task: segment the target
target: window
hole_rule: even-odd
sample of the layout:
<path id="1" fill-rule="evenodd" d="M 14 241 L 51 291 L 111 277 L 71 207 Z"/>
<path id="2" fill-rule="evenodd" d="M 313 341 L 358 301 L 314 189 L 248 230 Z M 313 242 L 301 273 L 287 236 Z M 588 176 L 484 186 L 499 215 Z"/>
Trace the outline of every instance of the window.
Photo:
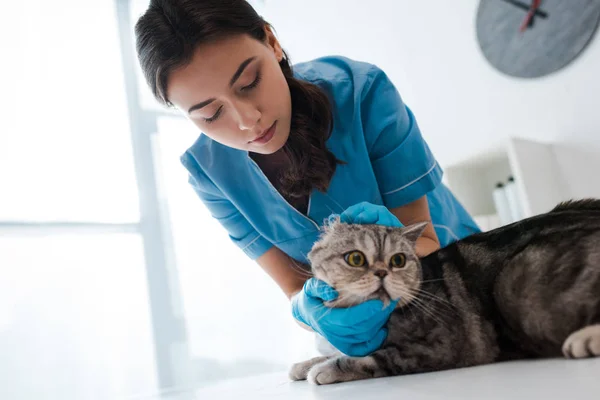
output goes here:
<path id="1" fill-rule="evenodd" d="M 9 84 L 8 95 L 3 95 L 2 116 L 0 123 L 0 221 L 73 221 L 126 223 L 140 220 L 125 96 L 114 7 L 114 3 L 67 0 L 56 2 L 33 0 L 25 2 L 11 2 L 11 18 L 4 18 L 0 40 L 4 52 L 11 55 L 10 62 L 2 61 L 2 75 Z"/>
<path id="2" fill-rule="evenodd" d="M 173 393 L 226 378 L 286 370 L 290 363 L 314 355 L 313 335 L 298 328 L 290 313 L 288 301 L 273 282 L 233 244 L 190 187 L 178 157 L 200 134 L 185 118 L 156 104 L 140 76 L 138 64 L 121 47 L 133 44 L 133 24 L 148 3 L 143 0 L 86 1 L 62 0 L 55 2 L 32 0 L 10 3 L 9 18 L 0 27 L 0 47 L 11 57 L 0 65 L 6 86 L 0 100 L 0 341 L 0 373 L 7 378 L 0 388 L 1 399 L 76 399 L 151 398 L 158 393 Z"/>
<path id="3" fill-rule="evenodd" d="M 140 212 L 114 2 L 28 0 L 5 5 L 0 32 L 0 46 L 4 55 L 0 68 L 4 83 L 0 117 L 0 355 L 0 373 L 4 378 L 0 393 L 2 399 L 111 399 L 157 391 L 157 376 L 142 236 L 139 232 Z"/>

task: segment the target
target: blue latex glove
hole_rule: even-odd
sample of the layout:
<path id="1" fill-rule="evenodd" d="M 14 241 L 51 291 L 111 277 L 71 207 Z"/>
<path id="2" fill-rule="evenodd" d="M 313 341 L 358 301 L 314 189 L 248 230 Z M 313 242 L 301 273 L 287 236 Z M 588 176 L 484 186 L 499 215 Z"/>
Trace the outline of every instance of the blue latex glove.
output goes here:
<path id="1" fill-rule="evenodd" d="M 366 202 L 362 202 L 347 208 L 340 216 L 340 220 L 342 223 L 355 224 L 374 224 L 392 227 L 404 227 L 398 219 L 387 207 L 373 204 Z"/>
<path id="2" fill-rule="evenodd" d="M 336 291 L 324 282 L 315 278 L 310 278 L 304 285 L 302 290 L 292 298 L 292 313 L 297 320 L 309 326 L 330 342 L 333 346 L 346 355 L 359 357 L 368 355 L 379 348 L 387 337 L 387 330 L 385 326 L 398 301 L 393 301 L 385 310 L 383 304 L 380 300 L 371 300 L 349 308 L 332 308 L 325 306 L 322 302 L 334 300 L 338 295 Z"/>

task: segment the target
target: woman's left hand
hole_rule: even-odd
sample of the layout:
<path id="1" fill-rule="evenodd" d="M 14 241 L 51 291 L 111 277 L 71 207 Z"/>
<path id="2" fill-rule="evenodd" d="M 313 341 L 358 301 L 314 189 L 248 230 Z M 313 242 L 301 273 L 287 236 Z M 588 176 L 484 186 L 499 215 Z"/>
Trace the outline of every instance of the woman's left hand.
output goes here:
<path id="1" fill-rule="evenodd" d="M 355 224 L 373 224 L 399 228 L 404 226 L 398 219 L 387 207 L 366 202 L 362 202 L 347 208 L 340 216 L 340 220 L 342 223 Z"/>

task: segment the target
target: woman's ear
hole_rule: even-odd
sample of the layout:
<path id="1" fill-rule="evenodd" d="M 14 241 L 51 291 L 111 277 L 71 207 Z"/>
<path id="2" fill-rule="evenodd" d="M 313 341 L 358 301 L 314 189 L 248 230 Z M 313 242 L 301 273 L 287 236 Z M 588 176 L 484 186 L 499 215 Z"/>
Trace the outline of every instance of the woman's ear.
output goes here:
<path id="1" fill-rule="evenodd" d="M 283 58 L 283 50 L 270 25 L 266 24 L 264 28 L 266 35 L 266 43 L 268 47 L 272 50 L 278 62 L 281 62 Z"/>

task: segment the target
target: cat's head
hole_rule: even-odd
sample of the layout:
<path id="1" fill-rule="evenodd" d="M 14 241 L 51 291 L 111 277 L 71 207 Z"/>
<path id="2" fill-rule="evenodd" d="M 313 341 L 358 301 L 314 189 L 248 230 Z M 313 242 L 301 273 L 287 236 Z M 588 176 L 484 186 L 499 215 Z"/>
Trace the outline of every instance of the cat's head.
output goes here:
<path id="1" fill-rule="evenodd" d="M 402 228 L 394 228 L 377 225 L 358 225 L 341 223 L 338 217 L 327 222 L 321 236 L 308 255 L 314 276 L 334 287 L 339 294 L 338 298 L 327 305 L 338 307 L 348 307 L 370 299 L 380 299 L 387 305 L 391 299 L 400 299 L 399 306 L 410 303 L 419 289 L 422 275 L 420 261 L 415 252 L 415 243 L 427 225 L 427 221 Z"/>

